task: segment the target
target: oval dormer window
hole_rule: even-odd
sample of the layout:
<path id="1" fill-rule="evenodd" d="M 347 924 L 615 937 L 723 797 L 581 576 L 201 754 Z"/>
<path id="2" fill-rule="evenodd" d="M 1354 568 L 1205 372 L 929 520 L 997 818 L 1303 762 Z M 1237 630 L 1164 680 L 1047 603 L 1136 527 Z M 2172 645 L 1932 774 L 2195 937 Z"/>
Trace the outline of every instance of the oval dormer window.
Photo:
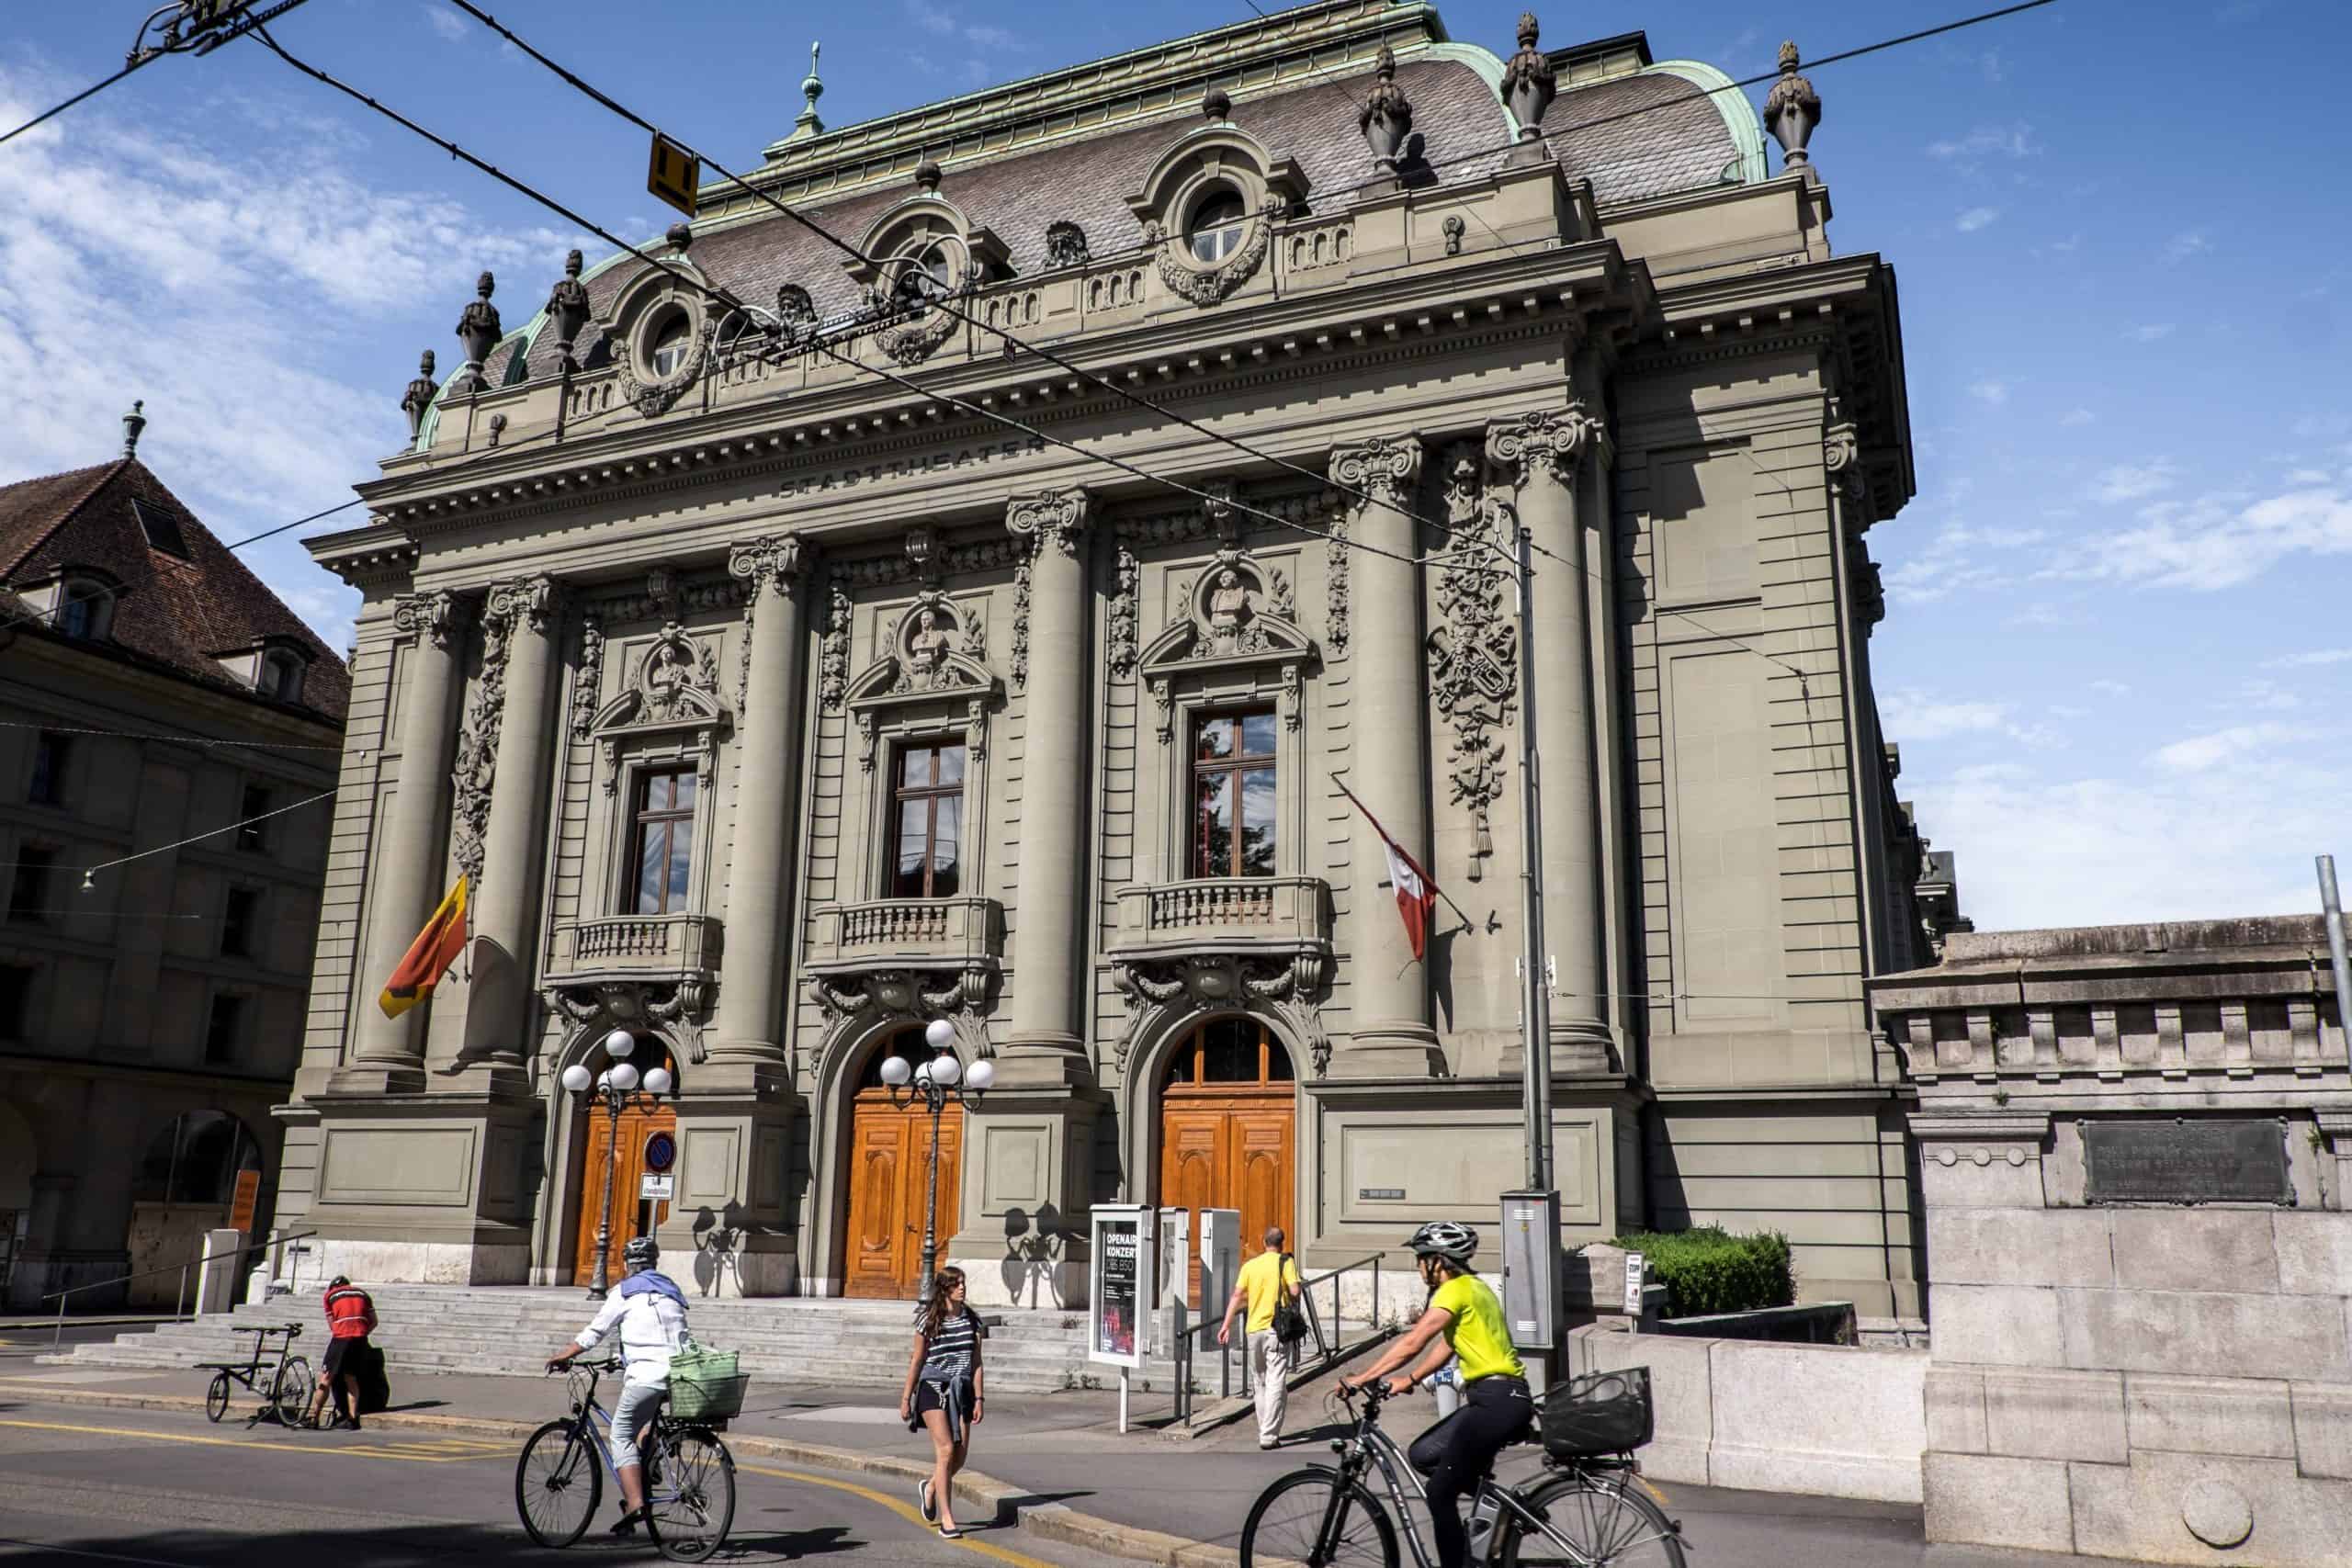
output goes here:
<path id="1" fill-rule="evenodd" d="M 1195 260 L 1207 265 L 1218 265 L 1240 247 L 1247 210 L 1240 194 L 1229 187 L 1219 187 L 1202 197 L 1194 206 L 1187 228 L 1188 245 Z"/>
<path id="2" fill-rule="evenodd" d="M 682 310 L 673 315 L 658 327 L 652 337 L 648 356 L 654 378 L 666 380 L 682 367 L 687 358 L 692 334 L 692 325 L 685 314 Z"/>

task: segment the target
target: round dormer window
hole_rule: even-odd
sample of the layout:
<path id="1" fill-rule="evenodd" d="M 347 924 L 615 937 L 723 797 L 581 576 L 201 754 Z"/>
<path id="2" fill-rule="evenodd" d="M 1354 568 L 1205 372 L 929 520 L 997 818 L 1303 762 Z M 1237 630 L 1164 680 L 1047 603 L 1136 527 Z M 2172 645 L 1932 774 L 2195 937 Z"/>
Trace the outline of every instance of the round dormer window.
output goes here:
<path id="1" fill-rule="evenodd" d="M 690 349 L 693 333 L 692 322 L 684 310 L 673 310 L 658 321 L 649 335 L 648 362 L 656 380 L 665 380 L 679 371 L 685 362 Z"/>
<path id="2" fill-rule="evenodd" d="M 1228 186 L 1219 186 L 1200 198 L 1194 205 L 1186 227 L 1187 242 L 1193 259 L 1211 266 L 1222 262 L 1240 247 L 1248 210 L 1239 193 Z"/>

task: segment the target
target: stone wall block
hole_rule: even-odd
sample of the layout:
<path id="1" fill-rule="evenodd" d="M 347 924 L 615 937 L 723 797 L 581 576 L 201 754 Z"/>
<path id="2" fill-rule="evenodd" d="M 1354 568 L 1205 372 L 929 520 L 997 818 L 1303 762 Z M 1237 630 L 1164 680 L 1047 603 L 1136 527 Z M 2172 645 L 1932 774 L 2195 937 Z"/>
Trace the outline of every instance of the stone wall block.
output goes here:
<path id="1" fill-rule="evenodd" d="M 2278 1211 L 2269 1215 L 2277 1258 L 2278 1289 L 2286 1294 L 2336 1295 L 2352 1289 L 2352 1212 Z"/>
<path id="2" fill-rule="evenodd" d="M 2149 1451 L 2127 1467 L 2078 1463 L 2069 1466 L 2075 1550 L 2083 1554 L 2175 1564 L 2264 1564 L 2267 1568 L 2318 1568 L 2347 1562 L 2343 1521 L 2352 1503 L 2352 1483 L 2302 1480 L 2288 1461 Z M 2224 1548 L 2209 1545 L 2190 1530 L 2192 1521 L 2211 1532 L 2233 1514 L 2251 1520 L 2251 1531 L 2241 1543 Z"/>
<path id="3" fill-rule="evenodd" d="M 2007 1371 L 1988 1374 L 1984 1380 L 1984 1416 L 1988 1449 L 1996 1454 L 2016 1457 L 2080 1460 L 2120 1464 L 2127 1456 L 2122 1374 L 2116 1372 L 2086 1372 Z"/>
<path id="4" fill-rule="evenodd" d="M 1932 1452 L 1922 1468 L 1927 1539 L 1936 1541 L 1962 1541 L 2033 1551 L 2065 1552 L 2075 1549 L 2066 1465 L 2064 1461 Z"/>
<path id="5" fill-rule="evenodd" d="M 1659 1336 L 1600 1332 L 1577 1335 L 1575 1362 L 1579 1372 L 1645 1366 L 1650 1370 L 1655 1425 L 1653 1442 L 1642 1450 L 1644 1472 L 1663 1480 L 1704 1483 L 1709 1481 L 1709 1457 L 1714 1425 L 1712 1392 L 1711 1351 L 1715 1340 L 1680 1339 Z"/>
<path id="6" fill-rule="evenodd" d="M 2341 1298 L 2177 1292 L 2068 1290 L 2056 1291 L 2064 1339 L 2063 1366 L 2171 1373 L 2201 1367 L 2225 1369 L 2253 1378 L 2285 1378 L 2338 1382 L 2352 1377 Z"/>
<path id="7" fill-rule="evenodd" d="M 1924 1393 L 1928 1450 L 1938 1452 L 1981 1454 L 1988 1452 L 1984 1400 L 1985 1373 L 1931 1366 L 1925 1380 Z"/>
<path id="8" fill-rule="evenodd" d="M 2132 1449 L 2278 1458 L 2294 1457 L 2295 1435 L 2290 1415 L 2288 1383 L 2277 1381 L 2134 1373 L 2126 1379 L 2125 1399 L 2129 1438 Z"/>
<path id="9" fill-rule="evenodd" d="M 1955 1208 L 1996 1208 L 2041 1211 L 2044 1205 L 2043 1179 L 2038 1151 L 2018 1148 L 2022 1162 L 2012 1164 L 2006 1150 L 1996 1146 L 1945 1145 L 1922 1148 L 1921 1191 L 1929 1210 Z M 1987 1158 L 1981 1166 L 1973 1156 L 1981 1151 Z M 1955 1156 L 1950 1164 L 1943 1162 L 1946 1154 Z"/>
<path id="10" fill-rule="evenodd" d="M 2067 1364 L 2058 1292 L 2030 1287 L 1939 1285 L 1933 1291 L 1933 1352 L 1939 1363 L 2014 1366 L 2055 1366 Z"/>
<path id="11" fill-rule="evenodd" d="M 2110 1212 L 2082 1210 L 1996 1209 L 1931 1209 L 1927 1216 L 1928 1247 L 1935 1284 L 2064 1285 L 2104 1288 L 2116 1283 L 2109 1240 Z"/>
<path id="12" fill-rule="evenodd" d="M 2160 1291 L 2270 1292 L 2278 1289 L 2278 1271 L 2270 1211 L 2221 1210 L 2132 1209 L 2112 1211 L 2116 1282 L 2124 1288 Z"/>
<path id="13" fill-rule="evenodd" d="M 2298 1382 L 2289 1385 L 2293 1451 L 2301 1475 L 2352 1481 L 2352 1385 Z"/>
<path id="14" fill-rule="evenodd" d="M 1714 1485 L 1908 1502 L 1920 1498 L 1919 1458 L 1925 1446 L 1923 1382 L 1928 1356 L 1919 1351 L 1879 1351 L 1721 1340 L 1712 1350 L 1713 1444 L 1709 1474 Z"/>

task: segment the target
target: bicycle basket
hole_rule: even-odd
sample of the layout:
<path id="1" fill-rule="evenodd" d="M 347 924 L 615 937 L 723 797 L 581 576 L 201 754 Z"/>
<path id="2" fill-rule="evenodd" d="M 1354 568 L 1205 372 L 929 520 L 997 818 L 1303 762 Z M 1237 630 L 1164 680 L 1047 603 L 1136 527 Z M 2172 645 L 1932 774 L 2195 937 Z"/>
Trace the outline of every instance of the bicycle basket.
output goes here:
<path id="1" fill-rule="evenodd" d="M 698 1422 L 721 1422 L 741 1413 L 750 1376 L 738 1371 L 739 1353 L 716 1351 L 692 1345 L 672 1356 L 670 1366 L 670 1415 L 673 1420 Z"/>
<path id="2" fill-rule="evenodd" d="M 1541 1438 L 1547 1452 L 1556 1458 L 1575 1458 L 1626 1451 L 1645 1445 L 1653 1437 L 1653 1411 L 1647 1367 L 1584 1374 L 1546 1390 L 1540 1416 Z"/>

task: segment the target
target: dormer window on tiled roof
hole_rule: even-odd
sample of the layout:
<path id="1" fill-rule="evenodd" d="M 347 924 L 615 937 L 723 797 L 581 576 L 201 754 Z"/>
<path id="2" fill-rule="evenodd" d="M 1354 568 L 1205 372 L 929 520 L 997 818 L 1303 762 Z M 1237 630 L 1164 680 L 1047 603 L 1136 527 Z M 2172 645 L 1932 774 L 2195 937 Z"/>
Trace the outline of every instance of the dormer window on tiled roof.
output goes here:
<path id="1" fill-rule="evenodd" d="M 141 499 L 133 498 L 130 505 L 151 547 L 184 560 L 191 558 L 187 543 L 176 519 L 163 508 Z"/>
<path id="2" fill-rule="evenodd" d="M 51 626 L 63 636 L 79 640 L 97 640 L 105 638 L 111 629 L 115 592 L 111 586 L 94 578 L 68 575 L 59 584 Z"/>
<path id="3" fill-rule="evenodd" d="M 306 662 L 298 655 L 287 649 L 277 649 L 267 651 L 261 659 L 255 688 L 261 695 L 288 703 L 300 702 Z"/>

